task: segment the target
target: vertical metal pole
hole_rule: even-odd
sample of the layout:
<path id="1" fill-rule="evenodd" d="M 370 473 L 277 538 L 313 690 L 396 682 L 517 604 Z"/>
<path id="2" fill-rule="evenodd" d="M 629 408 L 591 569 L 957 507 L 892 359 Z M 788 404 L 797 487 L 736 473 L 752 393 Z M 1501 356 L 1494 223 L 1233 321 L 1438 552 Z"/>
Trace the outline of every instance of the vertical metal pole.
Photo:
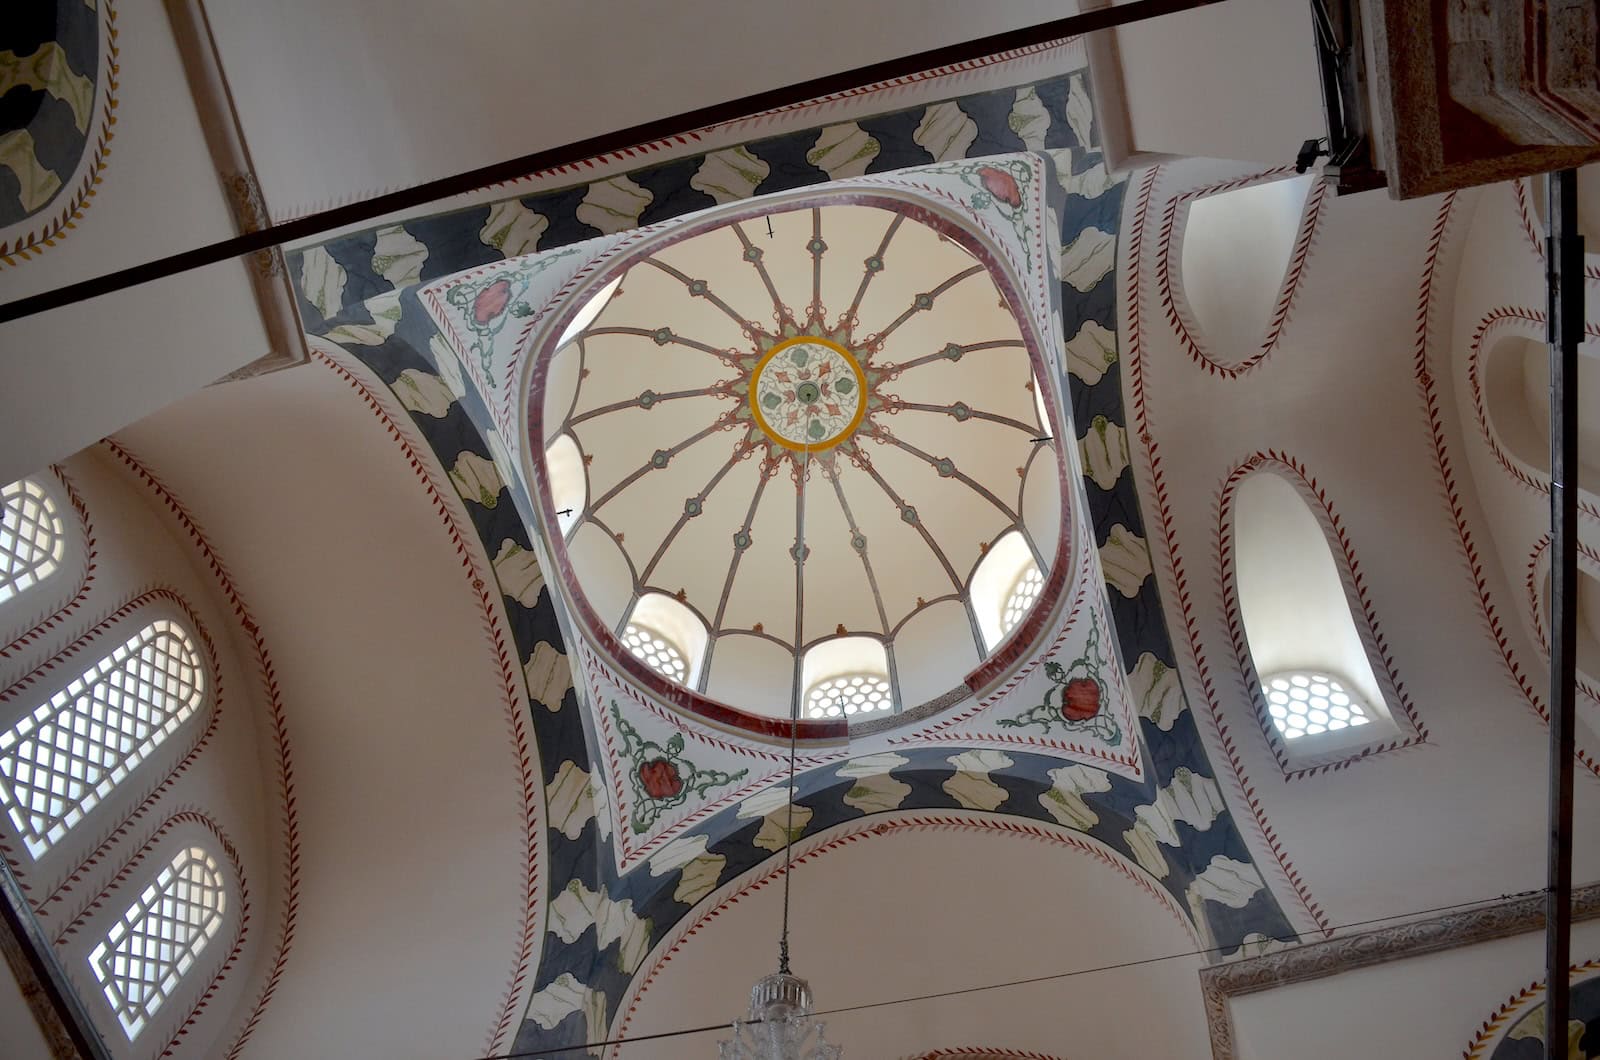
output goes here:
<path id="1" fill-rule="evenodd" d="M 1583 242 L 1577 223 L 1576 170 L 1565 170 L 1547 174 L 1547 306 L 1550 377 L 1550 405 L 1552 566 L 1550 599 L 1551 667 L 1549 749 L 1549 848 L 1546 941 L 1547 998 L 1545 1044 L 1546 1060 L 1568 1060 L 1567 1028 L 1570 1006 L 1569 972 L 1572 883 L 1573 767 L 1575 748 L 1575 652 L 1576 648 L 1578 421 L 1578 347 L 1585 325 Z"/>

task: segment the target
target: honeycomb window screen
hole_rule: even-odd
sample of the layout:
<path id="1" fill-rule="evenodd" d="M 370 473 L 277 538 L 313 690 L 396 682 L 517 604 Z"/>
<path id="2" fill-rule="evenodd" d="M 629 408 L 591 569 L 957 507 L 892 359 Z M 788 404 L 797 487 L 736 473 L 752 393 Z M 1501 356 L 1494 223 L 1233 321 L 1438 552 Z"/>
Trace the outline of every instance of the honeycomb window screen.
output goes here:
<path id="1" fill-rule="evenodd" d="M 1044 582 L 1043 576 L 1037 567 L 1031 565 L 1019 575 L 1006 599 L 1001 619 L 1002 634 L 1009 634 L 1029 612 L 1037 601 L 1043 588 Z"/>
<path id="2" fill-rule="evenodd" d="M 0 604 L 28 589 L 53 573 L 62 562 L 65 544 L 65 529 L 56 500 L 38 483 L 31 479 L 23 479 L 6 486 L 0 496 Z"/>
<path id="3" fill-rule="evenodd" d="M 1344 683 L 1328 673 L 1317 671 L 1297 671 L 1277 674 L 1267 678 L 1263 684 L 1269 713 L 1278 732 L 1288 741 L 1366 725 L 1372 721 L 1372 712 Z"/>
<path id="4" fill-rule="evenodd" d="M 38 858 L 72 828 L 200 707 L 205 693 L 205 677 L 198 648 L 191 634 L 175 620 L 159 619 L 148 624 L 0 735 L 0 796 L 11 823 L 33 857 Z"/>
<path id="5" fill-rule="evenodd" d="M 630 652 L 662 676 L 679 683 L 685 683 L 688 676 L 688 664 L 682 652 L 669 640 L 661 634 L 639 625 L 630 623 L 626 628 L 623 637 L 623 642 Z"/>
<path id="6" fill-rule="evenodd" d="M 183 848 L 138 896 L 89 955 L 89 964 L 128 1039 L 134 1040 L 174 991 L 221 926 L 227 911 L 226 885 L 216 860 L 203 847 Z"/>
<path id="7" fill-rule="evenodd" d="M 889 680 L 881 674 L 860 673 L 834 676 L 815 683 L 805 695 L 806 717 L 835 719 L 887 712 L 893 709 L 893 696 Z"/>

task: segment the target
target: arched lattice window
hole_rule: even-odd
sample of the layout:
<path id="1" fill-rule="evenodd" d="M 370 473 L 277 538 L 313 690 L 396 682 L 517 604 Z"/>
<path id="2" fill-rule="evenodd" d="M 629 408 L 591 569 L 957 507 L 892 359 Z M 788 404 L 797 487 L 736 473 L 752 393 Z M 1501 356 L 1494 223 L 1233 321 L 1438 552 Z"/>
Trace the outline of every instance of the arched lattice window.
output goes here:
<path id="1" fill-rule="evenodd" d="M 709 638 L 704 624 L 694 611 L 678 600 L 659 592 L 649 592 L 640 596 L 633 606 L 621 638 L 626 648 L 657 673 L 672 681 L 692 687 L 699 681 Z"/>
<path id="2" fill-rule="evenodd" d="M 857 673 L 840 675 L 817 682 L 808 690 L 806 698 L 806 716 L 812 718 L 836 718 L 876 713 L 892 709 L 893 701 L 891 686 L 886 676 L 878 673 Z"/>
<path id="3" fill-rule="evenodd" d="M 664 635 L 631 622 L 625 629 L 622 642 L 632 653 L 661 675 L 676 682 L 682 683 L 686 680 L 688 672 L 687 662 L 680 650 Z"/>
<path id="4" fill-rule="evenodd" d="M 25 478 L 6 486 L 0 494 L 0 604 L 54 573 L 62 561 L 65 543 L 65 529 L 56 501 L 38 482 Z"/>
<path id="5" fill-rule="evenodd" d="M 1030 565 L 1019 574 L 1006 600 L 1001 619 L 1001 626 L 1003 633 L 1009 633 L 1028 613 L 1038 599 L 1044 584 L 1043 576 L 1037 566 Z"/>
<path id="6" fill-rule="evenodd" d="M 224 878 L 215 858 L 201 846 L 183 848 L 140 893 L 87 958 L 92 970 L 129 1040 L 134 1039 L 170 996 L 222 924 L 228 907 Z"/>
<path id="7" fill-rule="evenodd" d="M 200 707 L 206 689 L 200 652 L 190 632 L 175 620 L 162 618 L 149 623 L 0 735 L 0 798 L 18 835 L 36 859 L 75 825 Z"/>
<path id="8" fill-rule="evenodd" d="M 1295 671 L 1271 675 L 1262 681 L 1270 715 L 1279 733 L 1286 739 L 1337 731 L 1368 724 L 1372 719 L 1370 709 L 1338 678 L 1325 672 L 1311 671 Z"/>
<path id="9" fill-rule="evenodd" d="M 1016 529 L 1003 535 L 989 548 L 973 573 L 969 589 L 970 603 L 984 640 L 986 650 L 992 652 L 1030 614 L 1044 587 L 1044 577 L 1026 538 Z"/>
<path id="10" fill-rule="evenodd" d="M 830 719 L 851 718 L 891 712 L 895 709 L 894 691 L 890 679 L 887 652 L 883 643 L 875 638 L 862 636 L 831 637 L 809 649 L 802 664 L 803 712 L 805 717 Z"/>

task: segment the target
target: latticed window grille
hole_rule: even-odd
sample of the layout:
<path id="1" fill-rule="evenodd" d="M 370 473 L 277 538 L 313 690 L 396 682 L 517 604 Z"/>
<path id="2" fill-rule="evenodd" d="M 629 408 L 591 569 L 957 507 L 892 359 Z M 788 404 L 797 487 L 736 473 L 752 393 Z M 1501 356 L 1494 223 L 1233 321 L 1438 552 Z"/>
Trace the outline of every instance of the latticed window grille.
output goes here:
<path id="1" fill-rule="evenodd" d="M 1279 733 L 1287 740 L 1369 724 L 1371 720 L 1369 709 L 1336 678 L 1324 672 L 1307 671 L 1276 674 L 1263 682 L 1269 712 Z"/>
<path id="2" fill-rule="evenodd" d="M 687 662 L 682 653 L 674 644 L 662 635 L 644 627 L 630 623 L 624 630 L 623 642 L 630 652 L 664 677 L 680 683 L 686 682 L 688 673 Z"/>
<path id="3" fill-rule="evenodd" d="M 858 673 L 835 676 L 816 682 L 807 693 L 805 699 L 806 715 L 811 718 L 836 718 L 882 712 L 892 710 L 893 700 L 891 687 L 885 675 L 871 673 Z"/>
<path id="4" fill-rule="evenodd" d="M 84 817 L 202 704 L 205 680 L 199 649 L 188 631 L 175 621 L 161 618 L 148 624 L 0 736 L 0 795 L 13 827 L 36 859 Z"/>
<path id="5" fill-rule="evenodd" d="M 1008 596 L 1003 610 L 1001 622 L 1001 636 L 1009 634 L 1022 620 L 1038 600 L 1044 584 L 1043 575 L 1036 566 L 1030 565 L 1017 578 Z"/>
<path id="6" fill-rule="evenodd" d="M 0 493 L 0 604 L 54 573 L 62 560 L 65 542 L 64 524 L 54 499 L 35 480 L 23 479 L 6 486 Z"/>
<path id="7" fill-rule="evenodd" d="M 224 878 L 214 858 L 200 846 L 182 849 L 167 867 L 144 889 L 89 956 L 90 966 L 129 1040 L 135 1038 L 173 992 L 224 921 L 227 899 Z"/>

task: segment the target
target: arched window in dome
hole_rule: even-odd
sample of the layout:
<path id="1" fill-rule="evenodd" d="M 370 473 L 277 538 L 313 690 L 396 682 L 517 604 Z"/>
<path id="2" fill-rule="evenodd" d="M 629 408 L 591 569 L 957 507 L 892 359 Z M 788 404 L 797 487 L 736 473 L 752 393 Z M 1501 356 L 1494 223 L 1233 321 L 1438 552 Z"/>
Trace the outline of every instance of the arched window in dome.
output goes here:
<path id="1" fill-rule="evenodd" d="M 590 326 L 605 308 L 621 283 L 624 276 L 619 274 L 609 282 L 587 301 L 565 328 L 556 343 L 557 350 L 579 336 Z"/>
<path id="2" fill-rule="evenodd" d="M 25 478 L 7 485 L 0 493 L 0 604 L 35 585 L 57 570 L 64 557 L 66 534 L 60 508 L 53 494 L 35 479 Z"/>
<path id="3" fill-rule="evenodd" d="M 162 617 L 149 622 L 0 734 L 0 797 L 12 825 L 33 857 L 38 858 L 79 822 L 201 707 L 208 685 L 200 651 L 191 632 L 178 620 Z"/>
<path id="4" fill-rule="evenodd" d="M 583 514 L 587 503 L 587 477 L 582 454 L 575 439 L 569 434 L 564 433 L 556 438 L 546 449 L 546 464 L 551 496 L 556 512 L 557 526 L 563 535 L 569 535 Z"/>
<path id="5" fill-rule="evenodd" d="M 141 891 L 88 956 L 89 965 L 128 1039 L 134 1040 L 176 989 L 223 924 L 229 904 L 225 880 L 216 858 L 202 846 L 182 848 Z"/>
<path id="6" fill-rule="evenodd" d="M 1400 732 L 1357 626 L 1341 575 L 1324 529 L 1298 489 L 1280 474 L 1263 471 L 1248 474 L 1238 483 L 1233 512 L 1236 594 L 1251 666 L 1260 683 L 1256 691 L 1285 754 L 1292 758 L 1340 754 L 1392 737 Z"/>
<path id="7" fill-rule="evenodd" d="M 863 636 L 846 636 L 827 639 L 808 650 L 802 664 L 802 716 L 815 719 L 857 719 L 891 713 L 897 710 L 887 651 L 883 643 L 875 638 Z"/>
<path id="8" fill-rule="evenodd" d="M 1013 530 L 1000 537 L 989 549 L 973 574 L 970 593 L 972 605 L 988 652 L 992 652 L 1031 611 L 1044 586 L 1043 574 L 1022 533 Z"/>
<path id="9" fill-rule="evenodd" d="M 622 643 L 630 652 L 663 677 L 690 688 L 699 684 L 708 636 L 704 624 L 687 606 L 662 593 L 645 593 L 635 603 L 621 634 Z"/>

